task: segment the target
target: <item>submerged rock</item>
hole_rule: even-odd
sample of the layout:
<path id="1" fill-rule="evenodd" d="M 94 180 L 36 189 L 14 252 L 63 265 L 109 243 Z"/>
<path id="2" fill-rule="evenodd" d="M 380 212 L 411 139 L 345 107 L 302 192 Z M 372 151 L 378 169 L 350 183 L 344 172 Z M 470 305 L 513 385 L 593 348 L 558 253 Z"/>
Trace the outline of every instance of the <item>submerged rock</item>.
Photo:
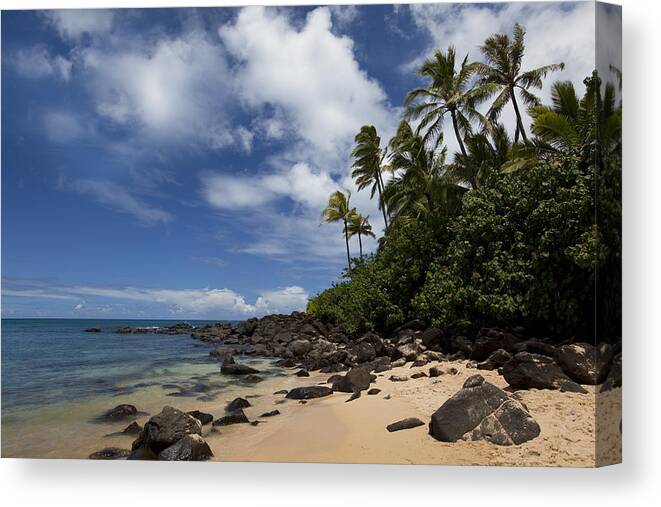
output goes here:
<path id="1" fill-rule="evenodd" d="M 101 419 L 109 421 L 115 421 L 135 417 L 138 415 L 138 411 L 136 407 L 132 405 L 128 404 L 121 404 L 109 410 L 101 416 Z"/>
<path id="2" fill-rule="evenodd" d="M 123 459 L 128 457 L 132 452 L 128 449 L 123 449 L 115 447 L 108 447 L 101 450 L 95 452 L 89 455 L 88 459 L 103 460 L 110 460 Z"/>
<path id="3" fill-rule="evenodd" d="M 249 421 L 247 417 L 242 409 L 237 409 L 214 421 L 213 422 L 213 426 L 225 426 L 234 424 L 249 423 Z"/>
<path id="4" fill-rule="evenodd" d="M 126 427 L 121 433 L 126 434 L 139 434 L 142 430 L 142 426 L 141 426 L 136 422 L 134 421 Z"/>

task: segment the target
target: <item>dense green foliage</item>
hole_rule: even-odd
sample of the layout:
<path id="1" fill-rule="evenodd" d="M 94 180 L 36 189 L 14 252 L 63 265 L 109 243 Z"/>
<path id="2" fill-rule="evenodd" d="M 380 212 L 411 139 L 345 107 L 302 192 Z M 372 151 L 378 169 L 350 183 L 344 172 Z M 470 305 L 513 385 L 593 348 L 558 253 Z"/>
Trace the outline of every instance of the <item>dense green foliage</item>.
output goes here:
<path id="1" fill-rule="evenodd" d="M 376 130 L 363 128 L 356 140 L 361 149 L 354 151 L 366 173 L 361 176 L 378 190 L 381 209 L 387 210 L 389 223 L 375 255 L 350 263 L 342 281 L 310 300 L 307 311 L 323 319 L 343 323 L 350 332 L 391 329 L 407 320 L 419 318 L 433 325 L 470 331 L 482 326 L 524 326 L 531 331 L 564 339 L 571 336 L 612 340 L 621 337 L 621 103 L 616 105 L 615 86 L 602 83 L 596 73 L 585 79 L 585 91 L 580 100 L 572 84 L 560 82 L 553 85 L 552 105 L 542 105 L 527 89 L 541 87 L 542 77 L 563 65 L 555 64 L 524 72 L 519 69 L 523 50 L 523 29 L 516 25 L 513 39 L 498 34 L 489 38 L 482 49 L 488 64 L 469 64 L 465 58 L 456 72 L 454 50 L 436 53 L 434 60 L 426 61 L 430 85 L 409 95 L 410 116 L 427 118 L 416 130 L 404 121 L 390 144 L 389 164 L 376 167 L 377 158 L 384 156 Z M 515 142 L 495 119 L 508 101 L 515 105 L 515 89 L 529 107 L 532 137 L 527 138 L 518 110 Z M 449 164 L 437 119 L 451 112 L 464 114 L 461 128 L 452 128 L 462 147 Z M 499 92 L 486 119 L 474 114 L 477 101 L 491 96 L 487 91 Z M 478 117 L 477 126 L 468 124 L 468 117 Z M 390 170 L 390 178 L 381 178 L 379 171 Z M 368 140 L 371 158 L 365 159 Z"/>

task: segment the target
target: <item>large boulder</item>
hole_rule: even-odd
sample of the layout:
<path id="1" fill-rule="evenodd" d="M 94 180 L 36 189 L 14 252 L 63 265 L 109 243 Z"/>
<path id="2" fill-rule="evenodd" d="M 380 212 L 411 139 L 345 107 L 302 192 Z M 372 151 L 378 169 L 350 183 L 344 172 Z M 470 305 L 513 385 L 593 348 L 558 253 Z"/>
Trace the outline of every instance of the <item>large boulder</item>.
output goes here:
<path id="1" fill-rule="evenodd" d="M 436 439 L 447 442 L 453 442 L 463 438 L 470 438 L 474 440 L 485 439 L 497 445 L 518 445 L 538 436 L 540 432 L 539 427 L 522 404 L 508 396 L 506 392 L 485 381 L 481 375 L 474 375 L 466 380 L 462 388 L 443 404 L 432 416 L 429 426 L 429 432 Z"/>
<path id="2" fill-rule="evenodd" d="M 428 348 L 440 348 L 443 346 L 444 338 L 444 333 L 442 329 L 432 327 L 424 331 L 420 336 L 423 344 Z"/>
<path id="3" fill-rule="evenodd" d="M 537 437 L 540 433 L 540 428 L 538 424 L 519 401 L 513 399 L 509 399 L 501 404 L 493 413 L 483 419 L 477 427 L 471 432 L 471 440 L 486 440 L 497 445 L 518 445 Z"/>
<path id="4" fill-rule="evenodd" d="M 313 347 L 311 342 L 306 339 L 297 339 L 292 341 L 291 341 L 287 347 L 287 352 L 290 356 L 295 357 L 302 357 L 312 350 Z"/>
<path id="5" fill-rule="evenodd" d="M 529 389 L 533 388 L 542 389 L 548 389 L 584 393 L 588 392 L 579 385 L 571 380 L 554 361 L 553 359 L 546 356 L 525 352 L 521 352 L 514 355 L 500 370 L 504 378 L 513 389 Z"/>
<path id="6" fill-rule="evenodd" d="M 429 430 L 430 434 L 439 441 L 452 442 L 459 440 L 466 433 L 477 427 L 483 420 L 497 409 L 501 404 L 509 399 L 506 393 L 492 384 L 485 382 L 481 374 L 468 378 L 463 388 L 456 393 L 450 398 L 432 415 Z"/>
<path id="7" fill-rule="evenodd" d="M 200 435 L 195 434 L 191 435 L 187 435 L 174 444 L 165 449 L 158 454 L 158 459 L 168 461 L 204 461 L 213 456 L 213 453 L 205 440 Z"/>
<path id="8" fill-rule="evenodd" d="M 557 356 L 557 363 L 567 375 L 569 377 L 577 383 L 595 385 L 603 382 L 608 374 L 608 369 L 614 354 L 613 347 L 606 343 L 600 344 L 596 347 L 588 343 L 574 343 L 574 344 L 560 346 Z"/>
<path id="9" fill-rule="evenodd" d="M 332 390 L 335 391 L 351 393 L 368 389 L 372 380 L 372 375 L 367 367 L 357 367 L 351 369 L 347 374 L 336 379 L 332 384 Z"/>
<path id="10" fill-rule="evenodd" d="M 355 359 L 355 362 L 359 364 L 366 363 L 372 361 L 377 357 L 377 353 L 373 345 L 366 341 L 362 341 L 357 343 L 352 347 L 351 352 Z"/>
<path id="11" fill-rule="evenodd" d="M 137 439 L 133 443 L 132 449 L 135 450 L 140 447 L 146 448 L 157 454 L 182 439 L 184 436 L 194 434 L 201 435 L 202 425 L 200 421 L 192 416 L 170 406 L 166 406 L 160 413 L 150 418 L 144 426 L 142 431 Z"/>
<path id="12" fill-rule="evenodd" d="M 325 386 L 307 386 L 305 387 L 298 387 L 291 390 L 287 393 L 286 398 L 290 399 L 305 400 L 315 398 L 323 397 L 331 395 L 334 391 L 330 388 Z"/>
<path id="13" fill-rule="evenodd" d="M 496 329 L 484 328 L 480 330 L 472 348 L 470 358 L 476 361 L 484 361 L 494 352 L 499 349 L 504 349 L 508 351 L 513 350 L 515 346 L 520 340 L 516 335 L 510 333 L 506 333 Z"/>

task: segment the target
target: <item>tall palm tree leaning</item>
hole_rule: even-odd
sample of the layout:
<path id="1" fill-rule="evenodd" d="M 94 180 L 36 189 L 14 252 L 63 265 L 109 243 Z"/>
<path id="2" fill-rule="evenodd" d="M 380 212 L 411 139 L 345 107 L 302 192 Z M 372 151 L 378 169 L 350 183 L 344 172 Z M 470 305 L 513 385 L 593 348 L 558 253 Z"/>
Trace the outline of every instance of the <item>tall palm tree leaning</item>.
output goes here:
<path id="1" fill-rule="evenodd" d="M 348 225 L 349 235 L 351 237 L 357 234 L 359 242 L 359 246 L 360 258 L 363 259 L 362 237 L 370 237 L 375 238 L 371 225 L 369 222 L 369 216 L 364 216 L 357 213 L 352 216 Z"/>
<path id="2" fill-rule="evenodd" d="M 355 159 L 352 168 L 352 177 L 356 179 L 357 187 L 359 191 L 371 185 L 371 199 L 378 191 L 379 207 L 382 211 L 386 230 L 388 226 L 388 222 L 386 205 L 383 199 L 384 182 L 382 176 L 382 163 L 387 153 L 387 149 L 382 150 L 380 144 L 380 138 L 377 134 L 376 127 L 369 125 L 365 125 L 355 137 L 356 145 L 352 151 L 351 156 Z"/>
<path id="3" fill-rule="evenodd" d="M 525 30 L 518 22 L 514 26 L 512 39 L 506 34 L 496 34 L 488 37 L 480 49 L 487 63 L 476 63 L 475 67 L 480 77 L 478 83 L 480 87 L 489 91 L 491 95 L 498 94 L 487 114 L 489 119 L 493 121 L 497 119 L 505 105 L 511 101 L 516 115 L 517 122 L 514 141 L 518 142 L 520 134 L 524 141 L 528 141 L 516 97 L 517 92 L 528 107 L 539 105 L 539 99 L 528 89 L 533 88 L 542 89 L 542 80 L 550 72 L 564 69 L 564 63 L 546 65 L 535 69 L 522 72 L 521 65 L 525 50 Z"/>
<path id="4" fill-rule="evenodd" d="M 351 260 L 349 246 L 349 223 L 353 215 L 356 214 L 355 208 L 350 208 L 351 191 L 344 192 L 337 190 L 331 194 L 328 200 L 327 206 L 322 213 L 322 217 L 327 224 L 335 222 L 342 221 L 343 225 L 343 231 L 345 238 L 348 268 L 348 271 L 351 272 Z"/>
<path id="5" fill-rule="evenodd" d="M 426 60 L 418 71 L 419 75 L 428 79 L 428 86 L 410 91 L 405 100 L 406 109 L 405 118 L 410 121 L 420 120 L 417 132 L 426 131 L 423 137 L 425 144 L 434 143 L 436 147 L 441 137 L 444 116 L 449 113 L 457 141 L 464 160 L 469 160 L 463 137 L 471 134 L 471 120 L 481 118 L 474 106 L 487 98 L 492 91 L 490 87 L 479 86 L 475 87 L 470 86 L 471 79 L 476 70 L 476 64 L 468 62 L 467 54 L 457 71 L 455 63 L 456 53 L 454 46 L 449 46 L 445 54 L 439 50 L 434 53 L 434 57 Z M 469 169 L 468 180 L 472 187 L 476 189 L 477 181 Z"/>

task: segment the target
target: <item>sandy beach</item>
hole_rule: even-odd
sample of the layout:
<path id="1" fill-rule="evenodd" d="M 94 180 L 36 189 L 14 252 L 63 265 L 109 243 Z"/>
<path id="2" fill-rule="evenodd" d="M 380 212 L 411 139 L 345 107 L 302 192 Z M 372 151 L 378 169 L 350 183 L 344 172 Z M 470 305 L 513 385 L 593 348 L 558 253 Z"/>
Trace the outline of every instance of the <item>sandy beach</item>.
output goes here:
<path id="1" fill-rule="evenodd" d="M 420 371 L 428 371 L 433 364 L 417 368 L 407 365 L 379 374 L 373 386 L 382 390 L 378 395 L 367 395 L 364 391 L 360 398 L 347 403 L 350 394 L 338 393 L 301 404 L 293 399 L 276 405 L 283 395 L 266 395 L 251 399 L 253 406 L 244 410 L 250 419 L 266 421 L 255 427 L 243 424 L 220 428 L 220 433 L 212 431 L 205 436 L 218 461 L 250 461 L 418 464 L 588 467 L 620 461 L 622 441 L 619 437 L 619 413 L 621 402 L 621 388 L 597 395 L 595 386 L 585 386 L 589 394 L 564 393 L 548 390 L 521 391 L 518 395 L 542 428 L 537 438 L 518 446 L 499 446 L 486 442 L 459 441 L 452 443 L 439 442 L 431 437 L 426 426 L 390 433 L 385 429 L 388 424 L 407 417 L 417 417 L 426 422 L 437 408 L 460 388 L 465 379 L 478 372 L 466 366 L 465 360 L 437 364 L 446 371 L 456 368 L 457 374 L 446 374 L 436 378 L 424 377 L 401 382 L 387 380 L 392 375 L 410 375 Z M 315 374 L 308 378 L 291 377 L 285 381 L 286 388 L 325 382 L 329 375 Z M 595 441 L 595 414 L 598 397 L 604 415 L 615 414 L 616 420 L 605 417 L 600 428 L 599 453 Z M 495 371 L 479 371 L 491 383 L 504 389 L 508 385 Z M 258 418 L 260 414 L 276 407 L 282 414 L 269 418 Z"/>

